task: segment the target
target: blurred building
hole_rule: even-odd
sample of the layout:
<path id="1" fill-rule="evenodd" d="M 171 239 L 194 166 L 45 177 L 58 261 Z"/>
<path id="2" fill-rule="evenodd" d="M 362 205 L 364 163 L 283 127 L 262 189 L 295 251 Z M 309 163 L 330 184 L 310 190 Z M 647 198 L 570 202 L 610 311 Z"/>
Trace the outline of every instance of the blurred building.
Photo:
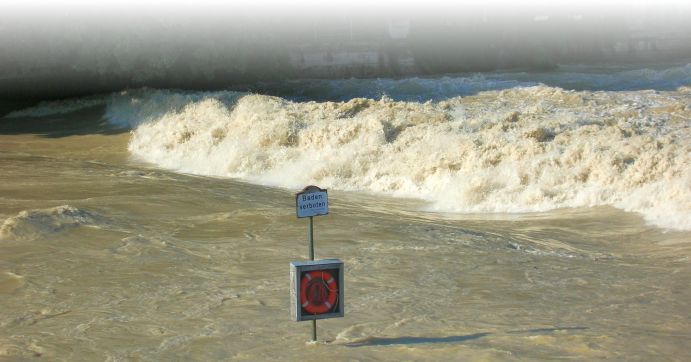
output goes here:
<path id="1" fill-rule="evenodd" d="M 251 87 L 254 82 L 306 78 L 393 77 L 511 69 L 548 70 L 566 63 L 645 63 L 691 59 L 691 14 L 689 6 L 665 7 L 639 5 L 622 8 L 601 6 L 563 7 L 488 7 L 480 4 L 466 7 L 440 6 L 425 8 L 334 11 L 324 16 L 298 8 L 291 13 L 267 12 L 261 9 L 246 13 L 218 12 L 195 8 L 183 14 L 151 13 L 130 17 L 123 23 L 128 11 L 74 15 L 67 11 L 33 21 L 25 21 L 30 14 L 0 14 L 0 99 L 66 97 L 142 86 L 169 88 L 206 89 Z"/>

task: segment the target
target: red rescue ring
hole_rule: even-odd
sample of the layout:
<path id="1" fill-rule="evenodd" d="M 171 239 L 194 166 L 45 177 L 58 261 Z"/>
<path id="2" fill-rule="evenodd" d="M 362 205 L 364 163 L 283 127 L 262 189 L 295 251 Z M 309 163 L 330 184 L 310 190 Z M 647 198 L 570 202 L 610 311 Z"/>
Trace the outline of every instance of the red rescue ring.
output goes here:
<path id="1" fill-rule="evenodd" d="M 303 309 L 307 312 L 313 314 L 322 314 L 331 310 L 336 303 L 338 296 L 338 285 L 330 272 L 317 270 L 305 273 L 301 281 L 300 302 Z"/>

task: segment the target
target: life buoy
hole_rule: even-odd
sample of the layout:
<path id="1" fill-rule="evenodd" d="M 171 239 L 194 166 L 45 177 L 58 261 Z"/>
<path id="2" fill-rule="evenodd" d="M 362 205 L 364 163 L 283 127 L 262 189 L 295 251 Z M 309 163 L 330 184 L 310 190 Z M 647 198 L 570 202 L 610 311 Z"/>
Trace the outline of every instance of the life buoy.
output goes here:
<path id="1" fill-rule="evenodd" d="M 300 302 L 303 309 L 310 314 L 322 314 L 331 310 L 334 306 L 338 298 L 338 285 L 330 272 L 326 271 L 320 271 L 318 270 L 305 273 L 301 281 Z"/>

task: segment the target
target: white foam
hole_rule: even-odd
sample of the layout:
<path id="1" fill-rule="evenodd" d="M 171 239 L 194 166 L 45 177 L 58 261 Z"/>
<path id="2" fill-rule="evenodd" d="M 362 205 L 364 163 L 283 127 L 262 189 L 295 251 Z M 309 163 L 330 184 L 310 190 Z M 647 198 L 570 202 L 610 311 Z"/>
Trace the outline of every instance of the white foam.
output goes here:
<path id="1" fill-rule="evenodd" d="M 343 190 L 356 190 L 427 199 L 432 210 L 462 212 L 533 212 L 558 208 L 608 205 L 640 213 L 651 223 L 666 228 L 691 230 L 690 96 L 685 91 L 575 92 L 544 86 L 537 86 L 499 91 L 490 91 L 463 98 L 459 97 L 436 103 L 398 102 L 385 98 L 380 100 L 354 99 L 347 102 L 291 102 L 280 98 L 231 92 L 203 93 L 178 93 L 166 91 L 145 91 L 135 95 L 121 94 L 108 107 L 108 119 L 135 127 L 129 149 L 134 156 L 166 168 L 189 173 L 240 178 L 258 183 L 297 189 L 307 184 Z"/>

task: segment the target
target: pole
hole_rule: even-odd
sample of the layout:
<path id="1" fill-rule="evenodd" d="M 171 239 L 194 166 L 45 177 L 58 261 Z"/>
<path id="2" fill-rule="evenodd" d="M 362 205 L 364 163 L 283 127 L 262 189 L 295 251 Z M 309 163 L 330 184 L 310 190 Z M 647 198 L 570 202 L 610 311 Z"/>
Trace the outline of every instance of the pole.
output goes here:
<path id="1" fill-rule="evenodd" d="M 312 342 L 316 342 L 317 340 L 316 322 L 316 320 L 312 320 Z"/>
<path id="2" fill-rule="evenodd" d="M 313 226 L 313 216 L 310 216 L 309 219 L 308 231 L 309 249 L 309 254 L 310 260 L 314 261 L 314 249 Z M 312 320 L 312 340 L 314 343 L 317 339 L 316 322 L 316 320 Z"/>
<path id="3" fill-rule="evenodd" d="M 308 233 L 309 249 L 309 254 L 310 260 L 314 261 L 314 250 L 313 229 L 313 216 L 310 216 L 309 219 Z"/>

